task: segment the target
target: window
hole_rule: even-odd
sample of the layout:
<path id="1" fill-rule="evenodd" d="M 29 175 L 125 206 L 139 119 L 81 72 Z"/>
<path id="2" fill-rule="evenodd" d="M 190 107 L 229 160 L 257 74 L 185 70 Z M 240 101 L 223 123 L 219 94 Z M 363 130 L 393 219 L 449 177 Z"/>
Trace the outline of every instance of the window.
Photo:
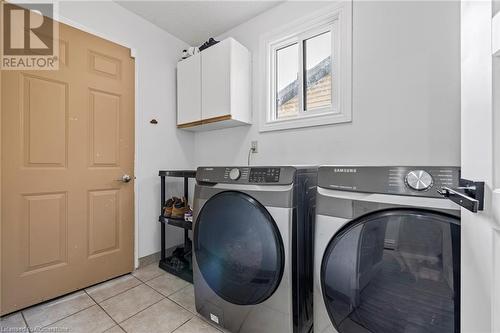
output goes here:
<path id="1" fill-rule="evenodd" d="M 312 112 L 320 110 L 327 111 L 332 110 L 333 91 L 332 87 L 332 32 L 329 27 L 327 30 L 311 37 L 284 47 L 279 48 L 274 51 L 276 74 L 274 95 L 275 101 L 275 119 L 282 119 L 299 116 L 303 112 Z M 301 78 L 299 71 L 304 73 Z M 302 49 L 298 44 L 302 43 Z"/>
<path id="2" fill-rule="evenodd" d="M 313 15 L 302 19 L 263 37 L 261 41 L 261 47 L 266 67 L 264 81 L 267 82 L 262 93 L 265 104 L 263 109 L 265 113 L 261 117 L 261 131 L 277 130 L 345 122 L 351 121 L 351 4 L 347 2 L 342 2 Z"/>
<path id="3" fill-rule="evenodd" d="M 275 50 L 276 64 L 276 87 L 275 91 L 276 111 L 276 118 L 284 118 L 288 116 L 297 116 L 299 109 L 298 96 L 299 84 L 298 77 L 299 71 L 298 44 L 294 42 L 294 44 Z"/>
<path id="4" fill-rule="evenodd" d="M 305 75 L 304 80 L 304 110 L 309 111 L 332 107 L 332 54 L 332 32 L 328 31 L 312 37 L 303 42 L 304 54 L 304 71 Z"/>

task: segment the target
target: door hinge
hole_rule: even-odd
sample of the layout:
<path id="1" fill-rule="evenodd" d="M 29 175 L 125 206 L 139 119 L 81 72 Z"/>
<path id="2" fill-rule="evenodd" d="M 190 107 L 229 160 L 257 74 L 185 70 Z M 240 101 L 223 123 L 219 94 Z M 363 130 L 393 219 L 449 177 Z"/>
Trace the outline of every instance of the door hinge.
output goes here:
<path id="1" fill-rule="evenodd" d="M 480 182 L 472 181 L 465 179 L 460 179 L 458 188 L 454 189 L 447 187 L 442 187 L 441 190 L 438 190 L 438 193 L 472 212 L 475 213 L 484 209 L 484 182 Z"/>

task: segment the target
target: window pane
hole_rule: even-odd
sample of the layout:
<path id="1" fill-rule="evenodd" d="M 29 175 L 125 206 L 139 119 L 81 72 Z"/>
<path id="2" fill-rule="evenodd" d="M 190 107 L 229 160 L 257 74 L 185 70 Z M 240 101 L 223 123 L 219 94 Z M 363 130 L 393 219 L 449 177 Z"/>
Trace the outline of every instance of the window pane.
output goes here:
<path id="1" fill-rule="evenodd" d="M 311 38 L 304 41 L 304 52 L 306 72 L 305 85 L 305 109 L 309 110 L 331 106 L 332 102 L 331 98 L 332 94 L 331 56 L 332 52 L 331 37 L 330 31 Z"/>
<path id="2" fill-rule="evenodd" d="M 298 78 L 299 63 L 298 54 L 298 44 L 293 44 L 291 45 L 276 51 L 276 119 L 293 116 L 298 114 L 299 107 L 298 98 L 299 85 Z"/>

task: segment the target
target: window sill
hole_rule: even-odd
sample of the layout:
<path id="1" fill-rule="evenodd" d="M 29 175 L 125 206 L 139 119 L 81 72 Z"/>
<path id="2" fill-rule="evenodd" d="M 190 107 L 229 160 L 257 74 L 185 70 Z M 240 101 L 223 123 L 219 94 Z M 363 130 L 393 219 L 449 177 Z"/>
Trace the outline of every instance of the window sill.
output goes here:
<path id="1" fill-rule="evenodd" d="M 324 114 L 319 114 L 307 116 L 272 121 L 262 122 L 259 131 L 262 132 L 278 131 L 282 130 L 303 128 L 327 125 L 350 122 L 351 120 L 351 116 L 349 113 L 348 115 L 341 113 L 326 113 Z"/>

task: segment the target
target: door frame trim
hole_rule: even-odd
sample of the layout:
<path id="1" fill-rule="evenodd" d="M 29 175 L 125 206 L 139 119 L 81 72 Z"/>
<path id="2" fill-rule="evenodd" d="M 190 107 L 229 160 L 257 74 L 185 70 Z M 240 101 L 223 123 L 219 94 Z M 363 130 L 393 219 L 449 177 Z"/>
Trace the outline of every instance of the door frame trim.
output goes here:
<path id="1" fill-rule="evenodd" d="M 2 212 L 2 164 L 0 159 L 0 268 L 2 267 Z M 1 100 L 2 90 L 2 72 L 0 69 L 0 157 L 1 159 L 2 153 L 2 104 Z M 1 303 L 2 297 L 2 274 L 0 274 L 0 314 L 2 311 L 2 301 Z M 0 14 L 3 18 L 3 13 L 0 9 Z"/>
<path id="2" fill-rule="evenodd" d="M 498 99 L 498 94 L 494 92 L 498 81 L 494 79 L 498 72 L 498 65 L 500 62 L 500 12 L 497 12 L 492 19 L 492 59 L 493 101 L 493 114 L 499 111 L 499 107 L 495 100 Z M 500 222 L 500 171 L 497 170 L 500 163 L 500 154 L 493 153 L 493 183 L 491 203 L 491 207 L 493 207 L 492 216 L 493 222 Z M 500 308 L 500 288 L 497 284 L 493 282 L 492 286 L 493 290 L 492 295 L 492 330 L 496 332 L 500 329 L 500 320 L 494 315 Z M 492 229 L 493 231 L 493 253 L 497 253 L 500 248 L 500 225 L 493 223 Z M 500 258 L 494 258 L 492 272 L 493 276 L 492 281 L 495 281 L 500 277 Z M 500 128 L 500 121 L 495 121 L 494 115 L 493 126 L 493 141 L 496 142 L 500 136 L 496 134 Z"/>
<path id="3" fill-rule="evenodd" d="M 134 267 L 138 269 L 139 263 L 139 255 L 138 251 L 139 247 L 139 232 L 138 228 L 139 224 L 139 204 L 138 200 L 139 186 L 139 179 L 141 179 L 142 173 L 138 161 L 140 160 L 141 152 L 140 137 L 141 139 L 140 128 L 136 125 L 142 123 L 142 112 L 138 112 L 140 109 L 138 91 L 139 64 L 137 60 L 138 56 L 138 52 L 136 48 L 123 41 L 105 33 L 100 32 L 72 20 L 59 13 L 58 21 L 69 26 L 127 48 L 130 50 L 130 57 L 135 59 L 134 64 L 134 129 L 134 174 L 135 178 L 134 185 Z"/>

